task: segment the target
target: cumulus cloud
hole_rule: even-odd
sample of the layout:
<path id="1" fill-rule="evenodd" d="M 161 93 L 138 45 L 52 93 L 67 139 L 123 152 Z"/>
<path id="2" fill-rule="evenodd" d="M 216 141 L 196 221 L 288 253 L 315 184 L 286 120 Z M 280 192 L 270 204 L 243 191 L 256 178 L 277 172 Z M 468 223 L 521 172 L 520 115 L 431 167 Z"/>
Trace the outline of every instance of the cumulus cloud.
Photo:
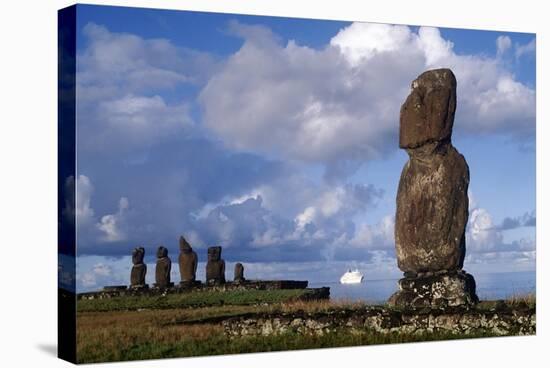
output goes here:
<path id="1" fill-rule="evenodd" d="M 128 239 L 126 233 L 124 229 L 126 218 L 125 220 L 126 213 L 129 207 L 129 202 L 126 197 L 122 197 L 119 201 L 118 207 L 118 211 L 114 214 L 105 215 L 101 217 L 100 221 L 95 225 L 102 234 L 100 240 L 106 242 L 116 242 Z"/>
<path id="2" fill-rule="evenodd" d="M 63 214 L 69 221 L 74 222 L 75 218 L 79 227 L 85 226 L 93 220 L 94 216 L 94 211 L 90 203 L 94 188 L 89 178 L 85 175 L 79 175 L 77 179 L 73 176 L 68 177 L 65 181 L 64 188 L 66 194 L 65 197 L 65 206 L 63 210 Z"/>
<path id="3" fill-rule="evenodd" d="M 510 37 L 501 35 L 497 38 L 496 42 L 497 50 L 497 56 L 501 56 L 511 48 L 512 44 Z"/>
<path id="4" fill-rule="evenodd" d="M 507 241 L 505 235 L 507 231 L 516 229 L 520 227 L 531 227 L 536 225 L 535 211 L 529 212 L 517 217 L 507 217 L 499 224 L 495 224 L 493 218 L 489 212 L 484 208 L 474 207 L 470 212 L 466 235 L 467 254 L 472 254 L 469 259 L 471 263 L 476 259 L 482 260 L 492 257 L 497 257 L 497 253 L 523 254 L 525 252 L 534 252 L 536 244 L 534 238 L 522 236 L 516 239 Z M 494 254 L 492 255 L 480 255 L 485 253 Z"/>
<path id="5" fill-rule="evenodd" d="M 83 33 L 87 47 L 77 57 L 78 81 L 80 87 L 91 87 L 80 95 L 85 98 L 93 96 L 100 90 L 107 92 L 120 88 L 137 92 L 147 92 L 157 89 L 173 88 L 182 83 L 200 83 L 206 76 L 208 70 L 215 67 L 215 62 L 211 55 L 193 50 L 177 47 L 170 41 L 166 39 L 146 39 L 133 34 L 112 32 L 105 27 L 94 23 L 88 23 L 83 28 Z"/>
<path id="6" fill-rule="evenodd" d="M 144 149 L 179 134 L 186 134 L 194 123 L 190 112 L 192 101 L 182 100 L 169 101 L 162 95 L 163 91 L 172 91 L 178 87 L 196 88 L 203 83 L 215 64 L 213 57 L 207 54 L 175 46 L 171 41 L 164 39 L 146 39 L 132 34 L 111 32 L 106 27 L 89 22 L 83 27 L 84 47 L 77 56 L 77 89 L 79 133 L 79 149 L 94 152 L 124 152 Z"/>
<path id="7" fill-rule="evenodd" d="M 123 285 L 128 283 L 130 272 L 131 259 L 124 259 L 129 263 L 125 263 L 120 260 L 109 259 L 104 257 L 92 256 L 94 257 L 79 257 L 77 268 L 76 286 L 78 292 L 96 290 L 108 285 Z"/>
<path id="8" fill-rule="evenodd" d="M 85 246 L 85 239 L 91 238 L 99 242 L 118 242 L 126 239 L 127 214 L 129 207 L 129 200 L 125 197 L 120 198 L 118 204 L 118 209 L 116 213 L 104 215 L 97 219 L 96 212 L 92 206 L 92 197 L 95 189 L 90 177 L 83 175 L 79 175 L 75 183 L 73 176 L 67 179 L 66 186 L 70 187 L 76 184 L 76 204 L 67 203 L 64 210 L 67 214 L 70 210 L 75 212 L 79 239 L 79 244 Z"/>
<path id="9" fill-rule="evenodd" d="M 295 221 L 299 228 L 303 229 L 308 223 L 318 223 L 320 226 L 324 220 L 339 216 L 348 218 L 361 211 L 365 211 L 368 205 L 374 205 L 379 198 L 383 196 L 383 190 L 375 188 L 373 185 L 355 184 L 347 184 L 333 187 L 319 194 L 315 201 L 296 217 Z"/>
<path id="10" fill-rule="evenodd" d="M 327 46 L 319 50 L 300 45 L 291 40 L 284 44 L 265 27 L 233 24 L 232 29 L 244 29 L 239 33 L 245 43 L 206 84 L 199 97 L 204 109 L 204 123 L 231 147 L 311 162 L 322 162 L 329 166 L 335 162 L 358 161 L 378 157 L 394 150 L 398 124 L 399 108 L 408 92 L 411 80 L 428 68 L 449 67 L 454 70 L 458 80 L 459 98 L 456 129 L 461 132 L 496 132 L 516 136 L 534 134 L 535 92 L 515 79 L 498 60 L 479 55 L 460 55 L 454 52 L 452 42 L 444 39 L 436 28 L 421 27 L 417 32 L 408 27 L 365 23 L 354 23 L 336 34 Z"/>
<path id="11" fill-rule="evenodd" d="M 408 26 L 393 26 L 385 24 L 367 23 L 355 23 L 342 30 L 335 36 L 331 39 L 330 44 L 339 48 L 342 53 L 353 66 L 360 66 L 362 63 L 371 59 L 377 55 L 389 52 L 395 52 L 407 46 L 412 40 L 412 35 Z"/>
<path id="12" fill-rule="evenodd" d="M 362 224 L 356 231 L 355 236 L 351 239 L 350 244 L 354 246 L 363 247 L 370 249 L 376 249 L 380 250 L 387 249 L 392 249 L 395 245 L 394 235 L 395 223 L 395 219 L 394 215 L 385 215 L 379 223 L 373 225 L 369 224 Z"/>
<path id="13" fill-rule="evenodd" d="M 97 121 L 95 139 L 92 143 L 94 148 L 105 147 L 113 143 L 113 137 L 123 140 L 124 145 L 130 145 L 134 147 L 142 147 L 147 146 L 160 140 L 185 131 L 193 122 L 189 114 L 189 105 L 185 103 L 173 105 L 168 105 L 163 98 L 157 95 L 151 97 L 143 96 L 136 96 L 131 94 L 111 100 L 101 101 L 97 106 L 94 117 Z"/>
<path id="14" fill-rule="evenodd" d="M 467 249 L 474 252 L 480 252 L 493 250 L 502 244 L 503 237 L 501 232 L 495 228 L 492 217 L 487 210 L 480 208 L 475 208 L 470 213 L 469 221 L 468 222 L 469 230 L 466 235 L 466 239 Z"/>
<path id="15" fill-rule="evenodd" d="M 536 40 L 534 37 L 531 41 L 525 44 L 516 44 L 515 49 L 515 53 L 516 59 L 518 59 L 526 55 L 534 54 L 536 50 Z"/>
<path id="16" fill-rule="evenodd" d="M 392 218 L 384 219 L 381 226 L 371 226 L 369 235 L 365 234 L 365 226 L 361 226 L 362 222 L 352 218 L 375 207 L 382 196 L 383 191 L 371 185 L 348 184 L 336 186 L 318 186 L 305 195 L 293 196 L 293 201 L 298 203 L 293 214 L 285 211 L 281 212 L 269 205 L 283 193 L 274 193 L 265 186 L 239 198 L 226 198 L 222 203 L 206 205 L 199 213 L 194 222 L 192 235 L 199 244 L 218 244 L 223 245 L 232 251 L 234 256 L 239 255 L 248 257 L 251 253 L 256 261 L 263 253 L 268 258 L 283 256 L 295 260 L 341 259 L 364 258 L 370 256 L 365 249 L 379 249 L 386 246 L 388 239 L 384 239 L 384 244 L 379 244 L 382 237 L 389 238 L 393 228 Z M 360 226 L 360 234 L 357 234 L 356 226 Z"/>

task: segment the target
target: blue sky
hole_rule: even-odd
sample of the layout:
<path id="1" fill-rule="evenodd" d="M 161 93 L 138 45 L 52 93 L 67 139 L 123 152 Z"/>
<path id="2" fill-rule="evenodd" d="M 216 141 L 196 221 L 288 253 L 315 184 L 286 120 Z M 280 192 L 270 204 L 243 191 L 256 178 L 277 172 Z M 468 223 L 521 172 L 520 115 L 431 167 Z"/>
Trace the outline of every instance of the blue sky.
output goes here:
<path id="1" fill-rule="evenodd" d="M 399 108 L 409 90 L 410 82 L 427 68 L 451 67 L 458 79 L 458 104 L 452 141 L 470 165 L 470 221 L 468 226 L 466 269 L 473 272 L 535 270 L 535 35 L 527 34 L 266 17 L 79 5 L 77 23 L 77 204 L 78 228 L 77 289 L 88 290 L 115 283 L 127 283 L 131 263 L 128 255 L 137 245 L 146 247 L 146 259 L 152 266 L 154 250 L 161 244 L 167 246 L 173 261 L 177 259 L 177 238 L 183 233 L 204 261 L 208 245 L 224 245 L 223 256 L 229 263 L 243 261 L 249 278 L 283 277 L 332 280 L 349 267 L 360 267 L 368 278 L 398 277 L 393 240 L 395 197 L 400 172 L 408 157 L 397 146 Z"/>

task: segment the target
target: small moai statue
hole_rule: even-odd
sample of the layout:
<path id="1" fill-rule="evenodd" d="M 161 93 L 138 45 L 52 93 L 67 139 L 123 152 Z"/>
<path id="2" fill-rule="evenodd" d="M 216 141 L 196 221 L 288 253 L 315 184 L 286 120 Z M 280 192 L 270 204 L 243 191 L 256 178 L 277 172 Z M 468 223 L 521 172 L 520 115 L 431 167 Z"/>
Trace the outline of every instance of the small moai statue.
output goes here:
<path id="1" fill-rule="evenodd" d="M 173 283 L 170 280 L 171 264 L 171 260 L 168 256 L 168 250 L 164 246 L 160 246 L 157 251 L 157 259 L 155 277 L 156 281 L 155 286 L 158 288 L 165 288 L 172 287 Z"/>
<path id="2" fill-rule="evenodd" d="M 147 270 L 147 266 L 144 263 L 144 257 L 145 251 L 143 247 L 136 247 L 132 252 L 132 258 L 133 266 L 131 272 L 131 283 L 130 288 L 134 289 L 147 288 L 148 286 L 145 282 L 145 278 Z"/>
<path id="3" fill-rule="evenodd" d="M 241 283 L 245 281 L 244 274 L 244 266 L 241 264 L 243 263 L 237 263 L 235 264 L 234 275 L 234 282 L 239 283 Z"/>
<path id="4" fill-rule="evenodd" d="M 197 255 L 190 245 L 182 235 L 179 240 L 180 253 L 179 258 L 179 265 L 181 280 L 180 284 L 185 285 L 191 284 L 195 283 L 196 279 L 196 273 L 198 261 Z"/>
<path id="5" fill-rule="evenodd" d="M 206 268 L 206 278 L 207 284 L 211 285 L 216 284 L 221 284 L 225 283 L 225 261 L 221 257 L 222 246 L 214 246 L 208 248 L 208 258 Z"/>

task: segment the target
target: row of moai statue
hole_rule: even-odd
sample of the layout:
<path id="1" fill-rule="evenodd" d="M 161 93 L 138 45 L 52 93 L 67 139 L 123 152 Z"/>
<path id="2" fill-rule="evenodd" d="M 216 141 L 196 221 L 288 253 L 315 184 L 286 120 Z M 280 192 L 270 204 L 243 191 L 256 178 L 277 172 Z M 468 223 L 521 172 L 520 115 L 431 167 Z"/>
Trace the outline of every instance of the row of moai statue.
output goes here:
<path id="1" fill-rule="evenodd" d="M 178 261 L 179 265 L 181 279 L 180 286 L 189 286 L 200 283 L 196 278 L 196 273 L 198 261 L 197 253 L 196 253 L 182 235 L 179 240 L 180 253 Z M 208 255 L 206 269 L 206 283 L 209 285 L 217 285 L 226 283 L 225 274 L 225 261 L 221 258 L 222 246 L 214 246 L 208 248 Z M 155 273 L 155 282 L 154 287 L 161 288 L 167 288 L 175 286 L 170 277 L 172 262 L 168 255 L 168 249 L 161 245 L 157 250 L 157 259 Z M 144 288 L 148 288 L 145 279 L 147 267 L 144 262 L 145 250 L 142 246 L 133 250 L 132 255 L 133 266 L 131 272 L 131 283 L 130 288 L 137 289 Z M 245 281 L 244 274 L 244 266 L 240 263 L 236 263 L 234 273 L 234 283 L 241 283 Z"/>

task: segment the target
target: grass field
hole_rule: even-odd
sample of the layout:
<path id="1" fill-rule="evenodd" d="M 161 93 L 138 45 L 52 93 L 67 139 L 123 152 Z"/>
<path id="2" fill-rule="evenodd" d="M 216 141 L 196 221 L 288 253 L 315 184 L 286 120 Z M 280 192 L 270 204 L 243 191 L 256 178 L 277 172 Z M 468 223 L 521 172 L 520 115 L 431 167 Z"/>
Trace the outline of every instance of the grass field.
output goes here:
<path id="1" fill-rule="evenodd" d="M 364 307 L 365 303 L 326 300 L 305 302 L 295 300 L 301 290 L 255 291 L 242 292 L 201 292 L 196 295 L 178 294 L 158 297 L 122 298 L 127 300 L 106 299 L 78 302 L 77 325 L 77 355 L 79 363 L 194 356 L 335 347 L 454 339 L 466 337 L 447 333 L 413 334 L 384 334 L 368 331 L 357 333 L 342 331 L 321 336 L 303 335 L 292 333 L 276 336 L 260 336 L 231 339 L 226 336 L 220 323 L 189 324 L 197 321 L 214 317 L 226 318 L 247 313 L 291 312 L 300 310 L 312 312 L 340 309 L 350 309 Z M 511 298 L 506 304 L 526 303 L 534 306 L 535 297 L 519 298 Z M 482 302 L 479 308 L 495 308 L 495 302 Z M 488 333 L 468 336 L 468 338 L 494 336 Z"/>
<path id="2" fill-rule="evenodd" d="M 186 293 L 149 296 L 134 296 L 87 300 L 78 300 L 77 307 L 78 312 L 110 311 L 127 310 L 150 309 L 189 308 L 197 308 L 205 306 L 228 305 L 253 305 L 263 303 L 273 303 L 286 302 L 300 298 L 311 292 L 309 289 L 289 289 L 285 290 L 237 290 L 221 292 L 219 291 L 201 291 Z"/>

